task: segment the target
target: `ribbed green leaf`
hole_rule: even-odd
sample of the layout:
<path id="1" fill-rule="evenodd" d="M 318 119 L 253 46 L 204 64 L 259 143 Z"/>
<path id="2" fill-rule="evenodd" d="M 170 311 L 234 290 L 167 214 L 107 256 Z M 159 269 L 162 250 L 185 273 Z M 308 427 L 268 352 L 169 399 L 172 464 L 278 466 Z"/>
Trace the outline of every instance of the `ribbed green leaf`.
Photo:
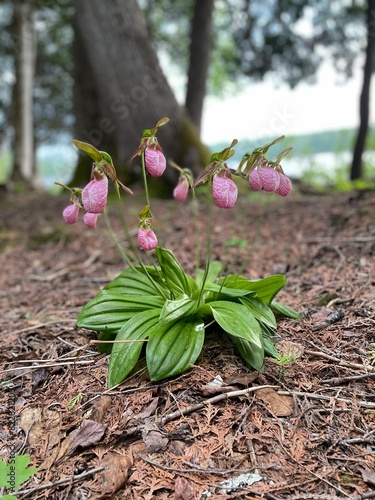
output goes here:
<path id="1" fill-rule="evenodd" d="M 115 342 L 113 346 L 108 371 L 108 386 L 112 387 L 122 382 L 135 366 L 139 358 L 143 344 L 142 342 L 133 342 L 121 343 Z M 115 341 L 124 340 L 143 340 L 147 339 L 150 331 L 153 327 L 159 323 L 160 309 L 153 309 L 135 314 L 119 331 L 116 337 Z"/>
<path id="2" fill-rule="evenodd" d="M 196 311 L 197 307 L 197 301 L 192 299 L 187 295 L 183 295 L 174 300 L 167 300 L 164 305 L 161 312 L 160 317 L 160 321 L 164 323 L 170 323 L 175 321 L 183 316 L 187 316 L 191 314 Z"/>
<path id="3" fill-rule="evenodd" d="M 197 287 L 197 286 L 193 279 L 187 275 L 185 273 L 176 259 L 174 255 L 170 250 L 159 247 L 157 247 L 156 252 L 157 256 L 163 276 L 168 287 L 175 297 L 185 294 L 190 296 Z"/>
<path id="4" fill-rule="evenodd" d="M 276 328 L 277 326 L 276 320 L 274 315 L 271 309 L 261 300 L 257 297 L 247 296 L 245 297 L 240 297 L 239 299 L 242 304 L 249 308 L 249 309 L 258 321 L 260 321 L 268 326 L 272 328 Z"/>
<path id="5" fill-rule="evenodd" d="M 263 348 L 262 343 L 262 337 L 260 325 L 253 315 L 246 306 L 234 302 L 224 301 L 217 301 L 207 304 L 211 308 L 214 318 L 221 327 L 230 335 L 250 341 L 260 348 Z"/>
<path id="6" fill-rule="evenodd" d="M 301 319 L 302 315 L 293 309 L 285 305 L 275 301 L 272 301 L 271 306 L 274 311 L 286 317 L 288 317 L 294 319 Z"/>
<path id="7" fill-rule="evenodd" d="M 219 280 L 217 284 L 222 284 L 227 287 L 252 291 L 256 293 L 259 299 L 269 305 L 275 296 L 283 287 L 286 283 L 286 279 L 284 275 L 275 275 L 259 280 L 252 280 L 236 275 L 230 275 Z"/>
<path id="8" fill-rule="evenodd" d="M 159 291 L 161 289 L 166 295 L 167 290 L 163 282 L 158 274 L 154 272 L 155 268 L 152 268 L 152 275 L 149 271 L 146 266 L 144 270 L 148 271 L 149 276 L 147 276 L 142 268 L 138 267 L 134 268 L 128 268 L 103 288 L 105 290 L 109 290 L 112 292 L 127 295 L 161 295 Z M 154 284 L 150 281 L 153 280 Z"/>
<path id="9" fill-rule="evenodd" d="M 238 349 L 242 357 L 245 361 L 247 365 L 257 370 L 261 370 L 263 368 L 264 360 L 264 351 L 263 346 L 261 347 L 251 342 L 237 337 L 231 336 L 232 340 Z"/>
<path id="10" fill-rule="evenodd" d="M 228 287 L 214 283 L 207 283 L 205 286 L 205 291 L 213 292 L 206 296 L 206 300 L 215 300 L 228 298 L 228 299 L 232 298 L 236 298 L 251 295 L 255 295 L 255 292 L 246 289 L 234 288 Z"/>
<path id="11" fill-rule="evenodd" d="M 113 293 L 103 289 L 94 299 L 84 306 L 78 317 L 77 324 L 79 327 L 98 331 L 117 331 L 123 326 L 124 322 L 132 318 L 135 313 L 155 308 L 161 308 L 165 302 L 163 298 L 159 296 L 141 295 L 124 295 Z"/>
<path id="12" fill-rule="evenodd" d="M 171 324 L 163 325 L 156 325 L 149 333 L 149 341 L 146 350 L 146 357 L 147 365 L 151 380 L 161 380 L 184 372 L 189 369 L 190 365 L 194 363 L 200 354 L 204 340 L 204 324 L 201 320 L 189 318 L 182 318 Z"/>

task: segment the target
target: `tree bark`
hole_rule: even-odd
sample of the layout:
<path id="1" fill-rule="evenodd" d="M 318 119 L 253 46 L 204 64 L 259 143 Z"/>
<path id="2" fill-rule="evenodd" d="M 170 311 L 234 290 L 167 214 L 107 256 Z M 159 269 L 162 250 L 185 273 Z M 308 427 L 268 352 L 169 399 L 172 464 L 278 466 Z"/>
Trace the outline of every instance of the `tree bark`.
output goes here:
<path id="1" fill-rule="evenodd" d="M 75 0 L 75 21 L 78 35 L 75 61 L 76 75 L 75 99 L 77 115 L 76 138 L 91 143 L 99 150 L 109 147 L 108 153 L 114 156 L 118 161 L 117 168 L 123 163 L 130 171 L 129 160 L 139 143 L 142 131 L 146 128 L 152 128 L 163 116 L 168 116 L 171 122 L 159 130 L 158 137 L 166 155 L 173 157 L 178 161 L 192 143 L 200 144 L 200 156 L 203 163 L 207 161 L 209 153 L 197 139 L 186 136 L 187 120 L 162 72 L 146 26 L 145 20 L 136 0 L 103 2 L 102 0 Z"/>
<path id="2" fill-rule="evenodd" d="M 14 141 L 14 156 L 12 176 L 12 181 L 26 181 L 27 184 L 35 187 L 38 183 L 37 175 L 35 165 L 34 136 L 33 109 L 33 90 L 35 69 L 36 53 L 36 48 L 35 33 L 33 23 L 33 9 L 30 1 L 26 0 L 17 0 L 14 4 L 14 31 L 15 53 L 14 55 L 16 80 L 13 95 L 15 101 L 13 111 Z"/>
<path id="3" fill-rule="evenodd" d="M 194 10 L 191 28 L 190 59 L 189 64 L 187 89 L 185 106 L 189 116 L 200 133 L 201 125 L 204 98 L 206 93 L 206 85 L 208 74 L 210 60 L 212 40 L 212 22 L 214 7 L 214 0 L 196 0 Z"/>
<path id="4" fill-rule="evenodd" d="M 369 126 L 369 113 L 370 91 L 371 78 L 375 67 L 375 0 L 368 0 L 367 11 L 367 43 L 364 70 L 363 82 L 360 100 L 360 125 L 358 130 L 357 137 L 353 153 L 350 178 L 353 180 L 362 178 L 363 172 L 362 157 Z"/>

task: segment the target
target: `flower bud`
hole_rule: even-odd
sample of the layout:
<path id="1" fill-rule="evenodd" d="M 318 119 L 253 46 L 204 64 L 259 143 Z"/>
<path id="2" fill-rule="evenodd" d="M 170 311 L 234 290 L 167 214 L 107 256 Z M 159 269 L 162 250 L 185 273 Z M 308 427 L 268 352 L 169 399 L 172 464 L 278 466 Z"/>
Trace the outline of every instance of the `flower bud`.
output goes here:
<path id="1" fill-rule="evenodd" d="M 212 183 L 213 191 L 213 197 L 216 205 L 221 208 L 232 208 L 236 202 L 238 193 L 238 188 L 230 177 L 224 176 L 215 175 L 213 178 L 213 185 Z"/>
<path id="2" fill-rule="evenodd" d="M 77 222 L 78 218 L 79 210 L 80 208 L 78 204 L 74 203 L 66 207 L 63 212 L 63 217 L 64 221 L 68 224 L 74 224 Z"/>
<path id="3" fill-rule="evenodd" d="M 280 175 L 274 168 L 270 167 L 261 167 L 258 172 L 262 187 L 265 191 L 270 192 L 274 192 L 278 189 L 280 182 Z"/>
<path id="4" fill-rule="evenodd" d="M 82 191 L 82 203 L 84 208 L 88 213 L 95 214 L 100 214 L 104 209 L 107 201 L 108 191 L 108 178 L 104 176 L 98 180 L 94 178 L 94 179 L 90 181 Z"/>
<path id="5" fill-rule="evenodd" d="M 180 202 L 184 202 L 187 198 L 189 190 L 189 182 L 186 176 L 182 175 L 179 180 L 178 184 L 175 188 L 173 192 L 173 196 L 176 200 Z"/>
<path id="6" fill-rule="evenodd" d="M 251 189 L 255 191 L 257 191 L 262 189 L 262 184 L 259 175 L 258 169 L 253 169 L 255 170 L 252 170 L 249 176 L 249 184 Z"/>
<path id="7" fill-rule="evenodd" d="M 158 243 L 157 238 L 154 232 L 150 229 L 146 229 L 139 228 L 138 233 L 137 241 L 140 249 L 145 251 L 149 251 L 153 250 L 157 247 Z"/>
<path id="8" fill-rule="evenodd" d="M 86 212 L 83 218 L 84 222 L 89 229 L 93 229 L 97 226 L 96 225 L 98 214 L 97 214 Z"/>
<path id="9" fill-rule="evenodd" d="M 292 184 L 289 178 L 284 174 L 279 174 L 280 176 L 280 183 L 278 188 L 276 191 L 279 195 L 283 196 L 287 196 L 291 190 L 292 186 Z"/>
<path id="10" fill-rule="evenodd" d="M 146 168 L 148 172 L 151 176 L 158 177 L 162 175 L 165 170 L 166 166 L 166 160 L 162 152 L 158 150 L 154 149 L 146 148 L 145 151 L 145 162 Z"/>

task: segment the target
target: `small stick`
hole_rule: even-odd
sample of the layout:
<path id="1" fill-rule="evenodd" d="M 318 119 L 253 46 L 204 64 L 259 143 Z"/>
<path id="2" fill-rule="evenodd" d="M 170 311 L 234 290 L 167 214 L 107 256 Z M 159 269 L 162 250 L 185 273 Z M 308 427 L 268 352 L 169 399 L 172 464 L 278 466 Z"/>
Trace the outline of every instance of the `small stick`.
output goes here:
<path id="1" fill-rule="evenodd" d="M 313 325 L 312 327 L 312 331 L 318 331 L 323 329 L 339 321 L 344 318 L 345 315 L 343 310 L 342 309 L 338 309 L 331 314 L 322 322 L 318 324 Z"/>
<path id="2" fill-rule="evenodd" d="M 84 472 L 78 475 L 61 479 L 53 483 L 49 483 L 40 485 L 35 487 L 36 488 L 31 488 L 23 490 L 19 490 L 13 493 L 19 495 L 23 495 L 25 497 L 32 493 L 57 486 L 58 486 L 78 481 L 96 473 L 105 470 L 105 467 L 97 467 Z"/>
<path id="3" fill-rule="evenodd" d="M 342 360 L 338 358 L 327 354 L 323 352 L 307 350 L 304 350 L 305 354 L 309 354 L 310 355 L 319 357 L 333 361 L 341 366 L 357 369 L 359 369 L 366 370 L 371 372 L 375 372 L 375 367 L 370 365 L 366 365 L 354 363 L 347 362 Z"/>
<path id="4" fill-rule="evenodd" d="M 329 379 L 323 380 L 319 383 L 323 384 L 327 384 L 337 386 L 348 382 L 361 380 L 367 378 L 375 378 L 375 373 L 366 373 L 366 374 L 344 377 L 337 377 Z"/>
<path id="5" fill-rule="evenodd" d="M 280 395 L 286 395 L 295 396 L 306 397 L 310 399 L 331 400 L 347 403 L 352 403 L 351 399 L 343 398 L 338 398 L 334 396 L 330 396 L 322 395 L 316 393 L 312 393 L 293 391 L 285 391 L 279 390 L 278 393 Z M 358 401 L 358 406 L 369 409 L 375 409 L 375 403 L 368 402 Z"/>
<path id="6" fill-rule="evenodd" d="M 200 403 L 195 404 L 188 407 L 171 413 L 160 419 L 159 422 L 163 425 L 168 422 L 183 415 L 185 415 L 201 409 L 210 404 L 213 404 L 223 400 L 230 399 L 230 398 L 242 396 L 261 389 L 270 388 L 278 389 L 280 386 L 266 385 L 261 386 L 256 386 L 248 388 L 243 390 L 227 392 L 214 397 L 208 399 Z"/>

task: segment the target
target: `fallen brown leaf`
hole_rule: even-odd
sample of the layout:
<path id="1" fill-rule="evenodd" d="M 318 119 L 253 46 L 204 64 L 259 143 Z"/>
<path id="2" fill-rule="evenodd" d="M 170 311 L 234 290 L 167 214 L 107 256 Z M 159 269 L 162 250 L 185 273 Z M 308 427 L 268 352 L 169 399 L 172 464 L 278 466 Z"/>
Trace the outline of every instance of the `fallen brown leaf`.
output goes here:
<path id="1" fill-rule="evenodd" d="M 289 396 L 279 395 L 274 389 L 270 388 L 264 388 L 266 389 L 261 389 L 256 392 L 256 396 L 269 406 L 273 414 L 280 417 L 290 416 L 293 412 L 293 398 Z"/>

